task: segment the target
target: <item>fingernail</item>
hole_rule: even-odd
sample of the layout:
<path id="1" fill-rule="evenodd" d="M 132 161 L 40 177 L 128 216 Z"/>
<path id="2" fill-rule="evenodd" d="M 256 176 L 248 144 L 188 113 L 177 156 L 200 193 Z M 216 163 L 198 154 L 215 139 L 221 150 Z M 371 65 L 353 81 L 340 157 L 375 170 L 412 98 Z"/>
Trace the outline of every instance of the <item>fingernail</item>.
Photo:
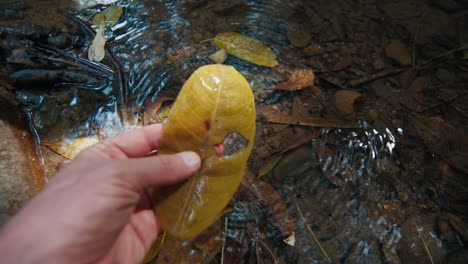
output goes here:
<path id="1" fill-rule="evenodd" d="M 186 166 L 191 169 L 198 168 L 200 163 L 200 157 L 194 152 L 188 151 L 186 152 L 182 152 L 178 154 L 183 160 Z"/>

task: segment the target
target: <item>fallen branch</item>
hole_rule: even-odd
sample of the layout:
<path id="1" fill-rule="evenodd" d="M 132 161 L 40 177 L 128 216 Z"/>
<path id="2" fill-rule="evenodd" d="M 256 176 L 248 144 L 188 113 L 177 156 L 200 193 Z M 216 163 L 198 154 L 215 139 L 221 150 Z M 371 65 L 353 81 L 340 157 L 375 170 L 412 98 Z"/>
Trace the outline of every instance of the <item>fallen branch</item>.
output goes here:
<path id="1" fill-rule="evenodd" d="M 284 114 L 279 113 L 265 112 L 260 113 L 264 118 L 268 122 L 284 124 L 297 125 L 317 127 L 326 128 L 358 128 L 359 124 L 355 122 L 351 121 L 345 121 L 334 119 L 327 119 L 318 117 L 310 116 L 304 116 Z"/>
<path id="2" fill-rule="evenodd" d="M 348 84 L 353 87 L 355 87 L 372 81 L 398 74 L 406 70 L 407 69 L 391 69 L 393 70 L 388 70 L 384 71 L 374 74 L 369 75 L 362 78 L 349 81 Z"/>

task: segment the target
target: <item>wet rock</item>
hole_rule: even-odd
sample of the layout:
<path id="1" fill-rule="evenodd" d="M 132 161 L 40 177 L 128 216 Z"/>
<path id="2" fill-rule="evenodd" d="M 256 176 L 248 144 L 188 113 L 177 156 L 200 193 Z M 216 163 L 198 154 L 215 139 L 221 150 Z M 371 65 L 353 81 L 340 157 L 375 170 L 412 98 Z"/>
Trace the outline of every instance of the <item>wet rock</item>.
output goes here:
<path id="1" fill-rule="evenodd" d="M 357 110 L 358 104 L 364 100 L 364 98 L 362 94 L 358 92 L 347 90 L 341 90 L 337 92 L 336 92 L 333 99 L 335 107 L 338 113 L 346 117 L 349 117 L 353 115 Z"/>
<path id="2" fill-rule="evenodd" d="M 438 69 L 436 72 L 436 77 L 442 82 L 446 84 L 452 84 L 456 81 L 455 80 L 456 77 L 454 73 L 449 71 L 445 69 Z"/>
<path id="3" fill-rule="evenodd" d="M 410 53 L 406 46 L 402 41 L 397 39 L 393 39 L 385 48 L 385 53 L 387 57 L 388 57 L 399 64 L 405 66 L 410 65 L 412 61 Z"/>
<path id="4" fill-rule="evenodd" d="M 185 4 L 189 7 L 194 8 L 198 8 L 204 6 L 207 2 L 207 0 L 185 0 Z"/>
<path id="5" fill-rule="evenodd" d="M 333 71 L 341 71 L 349 67 L 353 64 L 353 59 L 350 57 L 346 57 L 339 59 L 339 61 L 335 63 L 333 67 L 332 68 Z"/>
<path id="6" fill-rule="evenodd" d="M 366 241 L 360 241 L 356 243 L 355 243 L 350 252 L 345 262 L 348 263 L 382 263 L 380 256 L 379 246 L 375 243 L 369 243 Z"/>
<path id="7" fill-rule="evenodd" d="M 304 180 L 308 177 L 312 177 L 313 175 L 318 176 L 319 174 L 317 161 L 313 159 L 312 150 L 310 144 L 306 144 L 298 148 L 287 153 L 278 163 L 272 171 L 273 178 L 281 182 L 285 177 L 291 177 L 295 178 L 300 176 L 302 180 Z"/>
<path id="8" fill-rule="evenodd" d="M 327 50 L 320 45 L 316 43 L 312 43 L 303 49 L 304 54 L 308 56 L 314 56 L 322 54 L 327 52 Z"/>
<path id="9" fill-rule="evenodd" d="M 462 7 L 459 3 L 454 0 L 430 0 L 431 4 L 440 8 L 447 11 L 454 11 L 458 10 Z"/>
<path id="10" fill-rule="evenodd" d="M 215 4 L 214 9 L 213 7 L 213 12 L 219 15 L 224 16 L 228 15 L 232 13 L 237 9 L 243 6 L 244 5 L 244 1 L 242 0 L 226 0 L 222 1 L 218 1 L 214 2 Z"/>
<path id="11" fill-rule="evenodd" d="M 287 31 L 287 35 L 288 39 L 292 45 L 299 48 L 303 48 L 307 46 L 309 43 L 312 37 L 310 33 L 304 29 L 305 28 L 301 25 L 293 23 L 289 23 Z"/>
<path id="12" fill-rule="evenodd" d="M 279 56 L 288 63 L 292 65 L 298 65 L 302 64 L 303 60 L 300 51 L 294 48 L 283 48 L 280 50 L 280 54 Z"/>
<path id="13" fill-rule="evenodd" d="M 72 42 L 72 40 L 70 36 L 66 34 L 56 34 L 52 35 L 49 35 L 47 39 L 48 44 L 53 47 L 59 48 L 60 49 L 64 49 L 68 47 L 69 47 Z"/>
<path id="14" fill-rule="evenodd" d="M 26 201 L 28 201 L 34 193 L 33 182 L 31 177 L 30 179 L 31 169 L 28 157 L 23 150 L 23 147 L 18 140 L 16 135 L 15 128 L 11 127 L 7 122 L 0 120 L 0 129 L 2 132 L 2 136 L 0 142 L 0 224 L 1 224 L 12 215 L 18 211 Z"/>
<path id="15" fill-rule="evenodd" d="M 415 79 L 417 75 L 417 70 L 413 69 L 409 69 L 401 73 L 399 77 L 400 77 L 400 84 L 402 89 L 408 89 Z"/>
<path id="16" fill-rule="evenodd" d="M 459 250 L 454 253 L 450 255 L 445 259 L 444 263 L 450 263 L 448 264 L 455 263 L 453 264 L 460 263 L 465 263 L 468 258 L 468 248 L 464 248 L 464 249 Z"/>
<path id="17" fill-rule="evenodd" d="M 438 239 L 434 234 L 436 234 L 434 229 L 435 225 L 436 215 L 432 214 L 428 214 L 423 216 L 417 216 L 410 217 L 402 224 L 401 229 L 402 238 L 400 250 L 398 252 L 401 259 L 402 263 L 441 263 L 444 258 L 444 249 L 440 247 Z"/>
<path id="18" fill-rule="evenodd" d="M 373 68 L 377 71 L 383 70 L 385 67 L 385 63 L 384 59 L 380 56 L 377 56 L 374 60 L 372 66 L 373 64 Z"/>

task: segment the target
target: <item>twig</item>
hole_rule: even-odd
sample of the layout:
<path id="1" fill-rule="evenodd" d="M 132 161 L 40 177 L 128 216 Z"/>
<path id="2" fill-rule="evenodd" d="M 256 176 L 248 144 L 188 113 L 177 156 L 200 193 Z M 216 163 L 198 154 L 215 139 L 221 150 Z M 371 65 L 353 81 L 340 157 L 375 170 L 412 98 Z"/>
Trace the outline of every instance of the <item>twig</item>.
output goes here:
<path id="1" fill-rule="evenodd" d="M 119 105 L 118 110 L 119 108 L 118 115 L 119 113 L 121 124 L 127 120 L 127 114 L 126 110 L 127 102 L 127 87 L 125 79 L 125 75 L 123 69 L 114 56 L 109 50 L 108 47 L 105 47 L 105 56 L 109 59 L 111 63 L 114 67 L 116 71 L 117 78 L 118 84 L 118 91 L 117 89 Z M 67 12 L 66 16 L 76 23 L 87 33 L 92 36 L 95 36 L 95 32 L 85 23 L 80 19 L 76 17 L 72 14 Z"/>
<path id="2" fill-rule="evenodd" d="M 454 49 L 448 51 L 434 57 L 425 61 L 418 65 L 418 68 L 430 63 L 435 60 L 442 58 L 458 51 L 462 51 L 463 50 L 468 49 L 468 46 L 461 46 L 461 47 Z"/>
<path id="3" fill-rule="evenodd" d="M 327 76 L 324 76 L 324 74 L 319 74 L 321 75 L 317 75 L 319 79 L 321 79 L 329 83 L 342 89 L 346 89 L 345 85 L 344 85 L 341 83 Z"/>
<path id="4" fill-rule="evenodd" d="M 258 264 L 263 263 L 260 258 L 259 253 L 258 246 L 256 242 L 255 245 L 255 249 L 257 261 Z"/>
<path id="5" fill-rule="evenodd" d="M 415 220 L 414 219 L 413 217 L 412 219 L 414 224 L 421 240 L 422 240 L 424 247 L 429 257 L 431 263 L 434 264 L 434 262 L 430 252 L 424 239 L 422 236 L 422 234 L 420 228 L 417 224 Z"/>
<path id="6" fill-rule="evenodd" d="M 423 23 L 426 14 L 425 10 L 418 24 L 418 26 L 415 33 L 413 40 L 412 55 L 412 67 L 415 68 L 416 64 L 416 44 L 417 38 L 419 34 L 421 26 Z"/>
<path id="7" fill-rule="evenodd" d="M 310 227 L 307 223 L 305 218 L 297 202 L 296 201 L 296 206 L 301 217 L 308 230 L 311 234 L 313 237 L 313 238 L 326 258 L 328 262 L 332 263 L 331 259 L 330 258 L 327 254 L 326 252 L 318 240 L 314 233 Z"/>
<path id="8" fill-rule="evenodd" d="M 273 259 L 274 263 L 278 263 L 278 259 L 269 246 L 261 240 L 258 240 L 258 241 L 269 253 Z"/>
<path id="9" fill-rule="evenodd" d="M 221 264 L 225 263 L 224 262 L 224 257 L 225 245 L 227 234 L 228 217 L 226 217 L 225 220 L 225 226 L 224 230 L 225 229 L 223 242 L 221 256 Z"/>
<path id="10" fill-rule="evenodd" d="M 349 81 L 349 85 L 353 87 L 361 85 L 372 81 L 386 77 L 393 75 L 398 74 L 406 70 L 407 69 L 390 69 L 392 70 L 388 70 L 377 73 L 376 74 L 372 74 L 362 78 Z"/>

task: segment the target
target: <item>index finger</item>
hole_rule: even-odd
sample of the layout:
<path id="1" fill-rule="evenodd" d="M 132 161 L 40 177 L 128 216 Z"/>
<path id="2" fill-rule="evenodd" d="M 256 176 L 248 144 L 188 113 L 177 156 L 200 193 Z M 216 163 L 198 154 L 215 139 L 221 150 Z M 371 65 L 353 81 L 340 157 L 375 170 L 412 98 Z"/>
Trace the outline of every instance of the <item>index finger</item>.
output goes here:
<path id="1" fill-rule="evenodd" d="M 142 157 L 159 148 L 160 139 L 162 134 L 162 124 L 154 124 L 132 130 L 132 131 L 123 133 L 108 139 L 90 148 L 92 150 L 100 155 L 100 157 L 106 157 L 110 159 L 119 158 L 127 158 Z"/>

